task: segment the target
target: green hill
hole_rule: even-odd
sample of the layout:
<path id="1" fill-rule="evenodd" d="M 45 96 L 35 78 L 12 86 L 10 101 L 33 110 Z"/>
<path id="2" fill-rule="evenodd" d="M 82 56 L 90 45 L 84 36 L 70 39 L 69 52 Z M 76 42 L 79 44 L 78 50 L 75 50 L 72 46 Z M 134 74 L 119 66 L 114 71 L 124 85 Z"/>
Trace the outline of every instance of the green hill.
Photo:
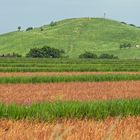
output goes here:
<path id="1" fill-rule="evenodd" d="M 140 28 L 132 26 L 115 21 L 106 19 L 96 18 L 78 18 L 76 19 L 69 19 L 57 22 L 58 23 L 54 26 L 46 25 L 42 26 L 43 30 L 41 32 L 40 28 L 36 28 L 30 31 L 22 31 L 18 32 L 18 31 L 0 35 L 0 54 L 13 53 L 13 52 L 18 53 L 24 55 L 31 49 L 29 48 L 39 47 L 43 47 L 44 45 L 48 45 L 48 46 L 65 50 L 66 54 L 67 55 L 71 58 L 75 58 L 86 51 L 90 51 L 95 53 L 98 54 L 105 53 L 114 54 L 118 56 L 120 57 L 118 58 L 140 58 L 140 48 L 133 47 L 128 49 L 120 49 L 119 47 L 121 43 L 130 43 L 134 45 L 140 45 Z"/>

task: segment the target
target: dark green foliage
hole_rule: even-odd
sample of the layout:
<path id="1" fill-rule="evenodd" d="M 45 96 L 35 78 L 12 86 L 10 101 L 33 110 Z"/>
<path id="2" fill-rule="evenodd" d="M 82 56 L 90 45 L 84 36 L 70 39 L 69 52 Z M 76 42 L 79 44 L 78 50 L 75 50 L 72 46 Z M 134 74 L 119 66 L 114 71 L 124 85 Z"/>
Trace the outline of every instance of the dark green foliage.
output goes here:
<path id="1" fill-rule="evenodd" d="M 113 55 L 107 54 L 101 54 L 99 57 L 99 59 L 118 59 L 118 57 Z"/>
<path id="2" fill-rule="evenodd" d="M 108 117 L 115 117 L 119 116 L 120 117 L 135 116 L 139 116 L 140 114 L 140 100 L 136 99 L 131 99 L 133 100 L 124 100 L 104 101 L 84 102 L 76 102 L 72 101 L 66 102 L 61 102 L 61 101 L 50 103 L 45 103 L 35 104 L 28 106 L 23 106 L 12 104 L 14 105 L 8 105 L 0 104 L 0 118 L 5 119 L 14 119 L 18 120 L 23 119 L 37 120 L 40 121 L 50 121 L 64 119 L 93 119 L 100 120 L 104 119 Z"/>
<path id="3" fill-rule="evenodd" d="M 43 31 L 44 30 L 43 27 L 40 27 L 40 31 Z"/>
<path id="4" fill-rule="evenodd" d="M 130 43 L 123 43 L 125 44 L 120 44 L 120 49 L 127 48 L 131 48 L 132 46 L 132 44 Z"/>
<path id="5" fill-rule="evenodd" d="M 135 27 L 137 26 L 133 24 L 129 24 L 130 26 Z"/>
<path id="6" fill-rule="evenodd" d="M 121 22 L 121 23 L 126 25 L 128 23 L 125 22 Z"/>
<path id="7" fill-rule="evenodd" d="M 33 30 L 33 27 L 29 27 L 25 30 L 28 31 Z"/>
<path id="8" fill-rule="evenodd" d="M 85 52 L 85 53 L 80 55 L 79 58 L 90 58 L 97 59 L 98 56 L 96 54 L 89 52 Z"/>
<path id="9" fill-rule="evenodd" d="M 59 58 L 63 56 L 61 55 L 65 53 L 63 52 L 65 51 L 57 49 L 48 47 L 49 46 L 45 46 L 42 48 L 36 48 L 30 49 L 29 53 L 26 55 L 27 57 L 38 58 Z"/>
<path id="10" fill-rule="evenodd" d="M 80 55 L 79 58 L 92 59 L 118 59 L 118 56 L 111 55 L 109 54 L 102 54 L 98 57 L 96 54 L 89 52 L 85 52 L 85 53 Z"/>
<path id="11" fill-rule="evenodd" d="M 52 21 L 50 24 L 50 26 L 56 26 L 57 24 L 57 22 Z"/>
<path id="12" fill-rule="evenodd" d="M 18 26 L 18 31 L 22 30 L 21 29 L 21 26 Z"/>
<path id="13" fill-rule="evenodd" d="M 119 75 L 115 74 L 116 75 L 111 74 L 107 74 L 105 75 L 79 75 L 69 76 L 65 75 L 61 76 L 36 76 L 22 77 L 24 76 L 20 77 L 0 77 L 0 83 L 51 83 L 68 82 L 95 82 L 112 81 L 127 81 L 136 80 L 140 80 L 140 75 L 126 75 L 128 74 L 124 75 L 118 74 Z"/>

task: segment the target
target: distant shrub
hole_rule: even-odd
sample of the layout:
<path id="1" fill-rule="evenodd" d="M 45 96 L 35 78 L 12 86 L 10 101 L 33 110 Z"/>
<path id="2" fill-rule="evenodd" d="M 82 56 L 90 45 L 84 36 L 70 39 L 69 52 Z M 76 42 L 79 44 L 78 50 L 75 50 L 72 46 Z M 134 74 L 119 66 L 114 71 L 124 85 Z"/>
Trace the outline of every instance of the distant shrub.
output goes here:
<path id="1" fill-rule="evenodd" d="M 131 26 L 136 27 L 136 25 L 132 24 L 128 24 Z"/>
<path id="2" fill-rule="evenodd" d="M 52 21 L 50 24 L 50 26 L 56 26 L 58 24 L 56 22 Z"/>
<path id="3" fill-rule="evenodd" d="M 85 52 L 85 53 L 80 55 L 79 58 L 92 58 L 97 59 L 99 57 L 95 54 L 90 52 Z"/>
<path id="4" fill-rule="evenodd" d="M 33 27 L 29 27 L 25 30 L 28 31 L 33 30 Z"/>
<path id="5" fill-rule="evenodd" d="M 132 44 L 130 43 L 123 43 L 125 44 L 120 44 L 120 49 L 127 48 L 131 48 L 132 46 Z"/>
<path id="6" fill-rule="evenodd" d="M 120 22 L 123 24 L 128 24 L 125 22 Z"/>
<path id="7" fill-rule="evenodd" d="M 80 55 L 79 58 L 92 59 L 118 59 L 118 56 L 111 55 L 109 54 L 102 54 L 98 57 L 96 54 L 89 52 L 85 52 L 85 53 Z"/>
<path id="8" fill-rule="evenodd" d="M 43 27 L 40 27 L 40 31 L 43 31 L 44 30 Z"/>
<path id="9" fill-rule="evenodd" d="M 10 58 L 8 57 L 13 58 L 21 57 L 23 56 L 17 53 L 11 53 L 13 54 L 8 53 L 6 54 L 1 54 L 0 57 L 6 57 Z"/>
<path id="10" fill-rule="evenodd" d="M 66 53 L 62 50 L 57 49 L 46 46 L 42 47 L 44 48 L 36 48 L 30 49 L 29 53 L 25 56 L 27 57 L 38 58 L 58 58 L 62 57 L 62 54 Z"/>
<path id="11" fill-rule="evenodd" d="M 116 56 L 108 54 L 101 54 L 99 57 L 99 59 L 118 59 L 118 56 Z"/>

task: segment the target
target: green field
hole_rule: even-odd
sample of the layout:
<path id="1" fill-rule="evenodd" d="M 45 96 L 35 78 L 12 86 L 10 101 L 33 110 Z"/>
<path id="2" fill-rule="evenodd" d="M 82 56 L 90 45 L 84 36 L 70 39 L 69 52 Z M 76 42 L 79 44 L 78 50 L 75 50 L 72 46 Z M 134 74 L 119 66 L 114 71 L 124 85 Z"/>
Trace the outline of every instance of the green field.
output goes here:
<path id="1" fill-rule="evenodd" d="M 13 53 L 13 52 L 21 54 L 22 54 L 24 57 L 27 52 L 29 52 L 30 48 L 34 48 L 36 47 L 40 48 L 46 45 L 50 46 L 55 48 L 62 49 L 66 52 L 66 56 L 70 58 L 76 58 L 81 54 L 87 51 L 93 52 L 99 55 L 99 54 L 106 53 L 113 54 L 117 56 L 121 59 L 131 59 L 140 58 L 140 48 L 133 47 L 128 49 L 120 49 L 119 47 L 121 43 L 130 43 L 134 46 L 136 45 L 140 45 L 140 28 L 121 23 L 117 21 L 105 19 L 97 18 L 78 18 L 76 19 L 68 19 L 61 21 L 57 22 L 57 25 L 55 26 L 46 25 L 42 26 L 43 30 L 44 31 L 40 31 L 40 28 L 34 28 L 34 30 L 28 31 L 23 31 L 19 32 L 17 31 L 5 34 L 0 35 L 0 54 L 2 54 Z"/>
<path id="2" fill-rule="evenodd" d="M 70 76 L 63 76 L 65 75 L 59 76 L 31 76 L 25 77 L 27 76 L 18 77 L 20 76 L 16 77 L 0 77 L 0 81 L 1 85 L 3 83 L 55 83 L 66 82 L 64 83 L 71 82 L 96 82 L 113 81 L 130 81 L 134 80 L 136 81 L 140 80 L 140 75 L 119 75 L 108 74 L 104 75 L 86 75 Z"/>
<path id="3" fill-rule="evenodd" d="M 8 58 L 10 59 L 0 59 L 0 72 L 61 72 L 80 71 L 78 72 L 86 71 L 84 72 L 96 71 L 94 72 L 103 71 L 140 71 L 140 60 L 96 60 L 88 59 L 90 60 L 78 59 L 27 59 L 23 58 L 17 59 L 12 59 Z"/>
<path id="4" fill-rule="evenodd" d="M 34 104 L 30 106 L 23 106 L 14 104 L 12 105 L 8 105 L 0 104 L 0 118 L 14 119 L 19 120 L 24 119 L 35 120 L 48 121 L 64 119 L 104 119 L 108 117 L 115 117 L 120 116 L 118 117 L 135 116 L 139 116 L 140 114 L 140 100 L 134 99 L 136 100 L 120 100 L 108 101 L 80 102 L 60 102 L 48 103 Z"/>

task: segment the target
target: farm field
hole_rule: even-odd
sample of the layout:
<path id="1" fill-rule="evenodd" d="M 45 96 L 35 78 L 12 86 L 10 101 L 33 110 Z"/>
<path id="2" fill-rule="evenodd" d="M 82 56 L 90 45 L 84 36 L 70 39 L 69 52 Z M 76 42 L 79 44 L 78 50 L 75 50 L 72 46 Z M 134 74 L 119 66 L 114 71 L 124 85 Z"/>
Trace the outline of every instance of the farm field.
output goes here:
<path id="1" fill-rule="evenodd" d="M 41 140 L 39 139 L 58 140 L 56 139 L 65 140 L 91 140 L 89 139 L 103 140 L 109 139 L 118 140 L 128 139 L 140 140 L 140 60 L 97 60 L 65 59 L 26 59 L 20 58 L 18 59 L 0 59 L 0 133 L 0 137 L 2 140 L 23 139 L 27 140 L 34 139 Z"/>

